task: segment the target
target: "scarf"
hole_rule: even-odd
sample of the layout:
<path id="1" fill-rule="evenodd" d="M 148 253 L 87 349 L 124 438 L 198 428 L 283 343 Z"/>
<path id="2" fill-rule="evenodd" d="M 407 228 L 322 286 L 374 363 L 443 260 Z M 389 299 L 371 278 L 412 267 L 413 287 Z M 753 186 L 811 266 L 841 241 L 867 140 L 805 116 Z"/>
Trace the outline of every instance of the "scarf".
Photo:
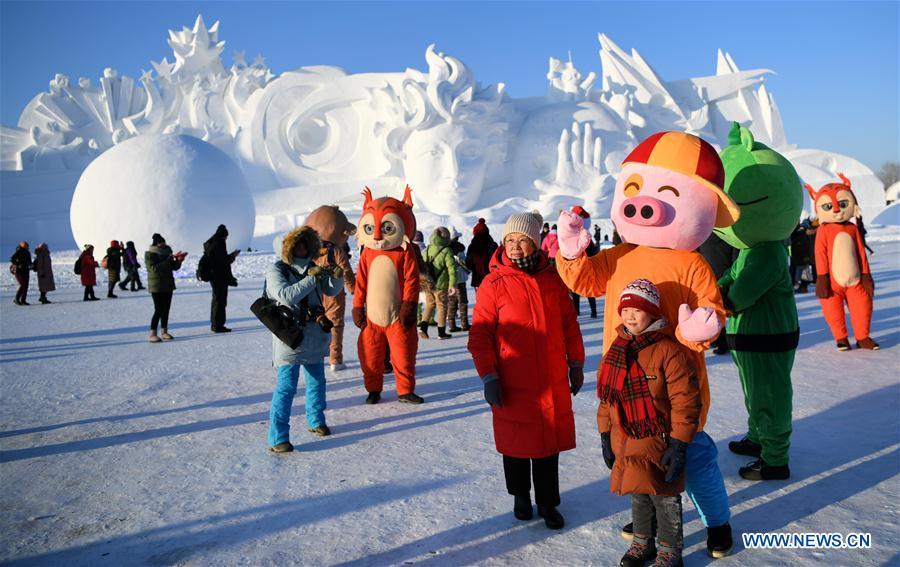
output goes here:
<path id="1" fill-rule="evenodd" d="M 539 251 L 536 250 L 532 255 L 518 259 L 508 258 L 516 268 L 520 269 L 529 273 L 532 273 L 538 265 Z"/>
<path id="2" fill-rule="evenodd" d="M 645 332 L 630 339 L 617 337 L 602 360 L 600 375 L 598 381 L 598 396 L 600 400 L 614 406 L 619 413 L 619 420 L 628 437 L 639 439 L 664 433 L 669 430 L 665 418 L 656 412 L 644 371 L 637 362 L 637 355 L 639 351 L 661 340 L 665 336 L 655 330 L 664 326 L 654 323 Z"/>

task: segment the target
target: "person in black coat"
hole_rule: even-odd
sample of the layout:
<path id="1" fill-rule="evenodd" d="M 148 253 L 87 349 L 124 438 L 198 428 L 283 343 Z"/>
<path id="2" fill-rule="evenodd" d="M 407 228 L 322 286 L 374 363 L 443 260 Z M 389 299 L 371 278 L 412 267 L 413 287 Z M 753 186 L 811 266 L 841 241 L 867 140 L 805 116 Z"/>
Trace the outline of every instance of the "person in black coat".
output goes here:
<path id="1" fill-rule="evenodd" d="M 472 287 L 477 290 L 485 276 L 488 274 L 490 262 L 493 255 L 498 246 L 491 236 L 487 225 L 485 219 L 479 218 L 477 223 L 473 230 L 473 238 L 466 251 L 466 267 L 472 275 Z"/>
<path id="2" fill-rule="evenodd" d="M 225 326 L 228 286 L 237 286 L 237 279 L 232 275 L 231 265 L 240 251 L 238 250 L 228 253 L 226 243 L 228 232 L 225 225 L 219 225 L 214 235 L 204 243 L 204 254 L 209 264 L 210 282 L 212 293 L 210 319 L 212 333 L 224 333 L 232 331 Z"/>
<path id="3" fill-rule="evenodd" d="M 733 247 L 721 239 L 713 232 L 700 246 L 697 250 L 706 260 L 712 269 L 717 280 L 727 271 L 738 257 L 739 250 Z M 713 343 L 715 354 L 727 354 L 729 350 L 726 339 L 726 334 L 724 328 L 719 336 Z"/>
<path id="4" fill-rule="evenodd" d="M 11 270 L 18 284 L 18 288 L 14 300 L 14 304 L 26 306 L 30 305 L 26 300 L 30 276 L 30 272 L 32 268 L 32 258 L 29 249 L 29 245 L 26 241 L 21 241 L 10 259 L 11 265 Z"/>
<path id="5" fill-rule="evenodd" d="M 790 237 L 790 271 L 795 290 L 799 293 L 807 293 L 810 282 L 803 278 L 804 269 L 808 266 L 810 267 L 810 274 L 812 274 L 811 267 L 812 266 L 813 246 L 807 235 L 807 231 L 809 227 L 809 222 L 805 221 L 797 225 Z"/>

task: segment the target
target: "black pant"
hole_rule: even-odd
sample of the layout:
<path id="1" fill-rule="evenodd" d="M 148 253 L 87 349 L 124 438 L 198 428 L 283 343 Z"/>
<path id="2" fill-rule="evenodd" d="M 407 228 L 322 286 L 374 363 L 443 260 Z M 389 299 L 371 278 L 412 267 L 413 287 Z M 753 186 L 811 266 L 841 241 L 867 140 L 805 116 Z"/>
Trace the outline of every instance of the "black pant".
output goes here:
<path id="1" fill-rule="evenodd" d="M 26 300 L 29 283 L 30 275 L 29 271 L 17 267 L 16 270 L 15 277 L 19 286 L 15 298 L 16 302 L 25 302 Z"/>
<path id="2" fill-rule="evenodd" d="M 151 321 L 151 330 L 156 331 L 159 324 L 165 330 L 168 326 L 168 318 L 173 294 L 170 290 L 169 292 L 159 292 L 151 293 L 154 305 L 154 312 Z"/>
<path id="3" fill-rule="evenodd" d="M 211 283 L 212 292 L 210 320 L 212 330 L 220 329 L 225 326 L 228 288 L 228 284 Z"/>
<path id="4" fill-rule="evenodd" d="M 658 547 L 665 547 L 681 551 L 683 547 L 683 519 L 681 495 L 675 496 L 662 496 L 643 494 L 632 494 L 632 515 L 634 540 L 643 543 L 649 541 L 652 528 L 652 520 L 655 514 L 658 523 L 657 532 Z"/>
<path id="5" fill-rule="evenodd" d="M 130 282 L 130 290 L 135 291 L 139 288 L 143 287 L 140 278 L 138 268 L 126 267 L 126 278 L 119 283 L 120 288 L 124 290 Z"/>
<path id="6" fill-rule="evenodd" d="M 92 299 L 96 299 L 92 285 L 86 285 L 85 287 L 83 299 L 86 300 Z"/>
<path id="7" fill-rule="evenodd" d="M 581 296 L 572 292 L 570 293 L 576 313 L 580 315 L 580 300 Z M 588 300 L 590 308 L 591 317 L 596 318 L 596 299 L 592 297 L 589 297 Z"/>
<path id="8" fill-rule="evenodd" d="M 534 459 L 518 458 L 503 455 L 503 463 L 507 490 L 509 494 L 523 496 L 530 495 L 531 487 L 531 477 L 533 477 L 536 503 L 539 507 L 556 507 L 560 504 L 558 468 L 559 453 L 547 457 Z"/>

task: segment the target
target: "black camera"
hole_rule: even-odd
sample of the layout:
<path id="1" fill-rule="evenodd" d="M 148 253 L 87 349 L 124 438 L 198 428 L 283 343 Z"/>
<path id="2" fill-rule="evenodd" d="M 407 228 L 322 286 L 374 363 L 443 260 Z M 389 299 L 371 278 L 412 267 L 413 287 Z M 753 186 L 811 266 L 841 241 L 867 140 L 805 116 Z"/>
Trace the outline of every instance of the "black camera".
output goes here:
<path id="1" fill-rule="evenodd" d="M 326 316 L 324 308 L 320 306 L 309 306 L 307 321 L 314 321 L 324 333 L 330 333 L 335 324 Z"/>

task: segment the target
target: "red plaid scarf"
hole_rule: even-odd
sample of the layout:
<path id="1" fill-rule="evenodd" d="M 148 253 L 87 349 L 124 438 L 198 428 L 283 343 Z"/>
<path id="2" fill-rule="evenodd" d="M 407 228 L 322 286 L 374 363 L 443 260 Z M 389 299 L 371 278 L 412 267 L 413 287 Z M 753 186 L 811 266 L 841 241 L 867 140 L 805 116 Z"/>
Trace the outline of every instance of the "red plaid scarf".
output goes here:
<path id="1" fill-rule="evenodd" d="M 664 335 L 654 331 L 635 336 L 630 340 L 618 336 L 602 360 L 600 376 L 598 382 L 598 397 L 615 408 L 619 413 L 619 420 L 625 433 L 632 438 L 643 438 L 664 433 L 668 430 L 665 418 L 656 412 L 644 371 L 637 362 L 637 352 L 659 341 Z"/>

